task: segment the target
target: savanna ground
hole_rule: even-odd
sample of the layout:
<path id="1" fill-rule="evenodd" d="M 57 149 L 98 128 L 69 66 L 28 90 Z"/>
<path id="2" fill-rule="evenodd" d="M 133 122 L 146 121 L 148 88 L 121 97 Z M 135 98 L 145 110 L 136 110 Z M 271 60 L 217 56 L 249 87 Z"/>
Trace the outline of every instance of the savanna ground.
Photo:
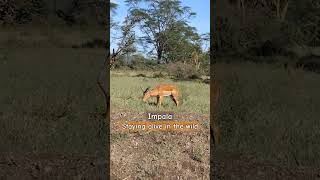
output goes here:
<path id="1" fill-rule="evenodd" d="M 106 163 L 102 157 L 107 141 L 105 122 L 103 116 L 103 97 L 96 84 L 97 71 L 105 58 L 105 49 L 71 48 L 74 44 L 78 45 L 87 40 L 104 36 L 104 32 L 99 33 L 95 30 L 83 29 L 79 31 L 62 27 L 54 28 L 15 27 L 17 28 L 2 28 L 0 36 L 0 150 L 0 178 L 5 179 L 28 179 L 37 178 L 44 179 L 67 178 L 100 179 L 103 173 L 103 167 Z M 297 70 L 286 71 L 282 67 L 268 64 L 241 63 L 219 64 L 214 65 L 218 81 L 221 87 L 221 95 L 218 112 L 219 123 L 222 129 L 221 145 L 215 147 L 214 178 L 219 179 L 319 179 L 320 153 L 320 118 L 319 74 Z M 113 171 L 110 175 L 115 179 L 136 177 L 142 179 L 170 176 L 183 176 L 190 179 L 201 177 L 208 179 L 209 144 L 208 129 L 195 134 L 175 133 L 136 133 L 128 134 L 114 133 L 111 137 L 111 160 Z M 142 102 L 140 84 L 144 89 L 148 85 L 152 86 L 159 82 L 176 82 L 182 90 L 182 106 L 178 110 L 168 98 L 161 110 L 173 109 L 182 117 L 193 117 L 203 122 L 203 127 L 207 127 L 208 113 L 207 85 L 196 81 L 175 81 L 165 78 L 148 78 L 148 73 L 153 77 L 155 72 L 144 73 L 147 77 L 136 77 L 119 72 L 114 74 L 111 88 L 112 106 L 112 120 L 142 116 L 141 112 L 155 110 L 154 100 L 150 99 L 150 104 Z M 117 81 L 132 85 L 134 89 L 126 89 Z M 201 96 L 190 90 L 196 90 L 202 92 Z M 121 91 L 124 95 L 116 94 Z M 202 102 L 197 104 L 199 98 Z"/>
<path id="2" fill-rule="evenodd" d="M 201 81 L 176 81 L 172 80 L 166 76 L 160 78 L 155 76 L 160 72 L 119 70 L 117 71 L 111 71 L 111 145 L 111 168 L 112 178 L 117 179 L 209 179 L 210 166 L 209 131 L 209 119 L 210 99 L 209 84 L 206 84 Z M 134 133 L 122 132 L 114 125 L 120 120 L 126 120 L 130 121 L 139 120 L 147 120 L 146 116 L 146 112 L 174 112 L 174 119 L 179 121 L 184 120 L 196 120 L 200 121 L 201 130 L 196 132 L 140 132 Z M 142 102 L 143 90 L 148 87 L 152 88 L 160 84 L 176 84 L 180 92 L 179 100 L 182 104 L 178 108 L 170 98 L 165 98 L 162 107 L 157 107 L 155 97 L 149 99 L 147 103 Z"/>
<path id="3" fill-rule="evenodd" d="M 214 147 L 214 158 L 212 174 L 215 179 L 314 179 L 320 178 L 320 157 L 319 130 L 320 126 L 319 119 L 320 100 L 319 74 L 292 68 L 284 69 L 282 65 L 272 64 L 259 64 L 247 62 L 223 63 L 214 64 L 216 78 L 222 88 L 217 117 L 222 131 L 221 145 Z M 190 179 L 209 178 L 202 175 L 203 169 L 207 170 L 207 144 L 209 143 L 208 128 L 196 134 L 189 134 L 181 135 L 177 133 L 147 133 L 123 134 L 116 132 L 112 133 L 111 148 L 111 166 L 113 170 L 113 177 L 124 178 L 153 178 L 170 177 Z M 123 119 L 128 120 L 146 118 L 143 112 L 157 110 L 155 98 L 148 103 L 142 103 L 142 88 L 160 83 L 174 83 L 181 87 L 183 103 L 181 109 L 177 109 L 172 101 L 168 98 L 164 106 L 160 111 L 176 111 L 179 115 L 190 111 L 191 118 L 206 114 L 207 110 L 199 107 L 197 100 L 203 103 L 207 96 L 206 84 L 196 81 L 176 81 L 165 78 L 155 78 L 159 72 L 150 72 L 114 71 L 111 77 L 112 121 Z M 188 162 L 189 166 L 181 168 L 181 164 Z M 177 169 L 178 173 L 174 174 L 169 169 Z M 205 117 L 203 125 L 207 128 L 207 120 Z M 202 161 L 197 160 L 196 154 L 200 155 Z M 121 174 L 124 165 L 128 170 Z M 126 88 L 119 82 L 123 82 L 130 88 Z"/>

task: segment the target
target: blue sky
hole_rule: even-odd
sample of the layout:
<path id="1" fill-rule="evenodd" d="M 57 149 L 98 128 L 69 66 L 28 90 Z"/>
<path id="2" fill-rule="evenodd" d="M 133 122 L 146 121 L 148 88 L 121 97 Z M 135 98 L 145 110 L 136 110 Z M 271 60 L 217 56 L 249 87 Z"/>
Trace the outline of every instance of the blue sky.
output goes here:
<path id="1" fill-rule="evenodd" d="M 187 6 L 191 7 L 192 11 L 196 13 L 196 16 L 189 20 L 189 25 L 196 27 L 197 31 L 201 34 L 210 32 L 210 0 L 181 0 L 183 6 Z M 118 4 L 118 7 L 116 11 L 116 14 L 111 13 L 111 17 L 117 22 L 122 22 L 124 18 L 127 14 L 127 7 L 124 2 L 124 0 L 111 0 L 111 2 L 114 2 Z M 111 41 L 113 36 L 117 33 L 111 29 Z M 111 49 L 116 47 L 115 43 L 111 42 Z"/>

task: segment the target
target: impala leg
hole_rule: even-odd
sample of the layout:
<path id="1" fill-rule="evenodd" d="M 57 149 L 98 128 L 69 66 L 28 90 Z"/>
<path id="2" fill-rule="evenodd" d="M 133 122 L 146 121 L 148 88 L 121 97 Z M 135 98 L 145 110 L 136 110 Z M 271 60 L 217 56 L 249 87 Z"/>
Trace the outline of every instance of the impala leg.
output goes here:
<path id="1" fill-rule="evenodd" d="M 159 96 L 158 105 L 158 107 L 161 106 L 163 98 L 163 96 Z"/>
<path id="2" fill-rule="evenodd" d="M 172 100 L 172 102 L 173 100 L 176 105 L 176 100 L 175 100 L 173 95 L 170 96 Z"/>
<path id="3" fill-rule="evenodd" d="M 172 96 L 175 102 L 177 107 L 179 106 L 178 96 L 178 92 L 174 92 L 173 91 Z"/>
<path id="4" fill-rule="evenodd" d="M 176 104 L 177 108 L 179 105 L 179 101 L 177 97 L 175 97 Z"/>
<path id="5" fill-rule="evenodd" d="M 172 95 L 172 98 L 176 105 L 177 106 L 179 106 L 179 102 L 177 96 Z"/>

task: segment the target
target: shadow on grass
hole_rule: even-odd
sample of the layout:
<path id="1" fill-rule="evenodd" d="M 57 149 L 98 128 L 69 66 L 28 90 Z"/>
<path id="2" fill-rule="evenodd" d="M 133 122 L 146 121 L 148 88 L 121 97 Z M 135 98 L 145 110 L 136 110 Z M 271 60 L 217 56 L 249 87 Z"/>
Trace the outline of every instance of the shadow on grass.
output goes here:
<path id="1" fill-rule="evenodd" d="M 155 102 L 148 102 L 148 105 L 155 106 L 157 106 L 157 103 Z"/>

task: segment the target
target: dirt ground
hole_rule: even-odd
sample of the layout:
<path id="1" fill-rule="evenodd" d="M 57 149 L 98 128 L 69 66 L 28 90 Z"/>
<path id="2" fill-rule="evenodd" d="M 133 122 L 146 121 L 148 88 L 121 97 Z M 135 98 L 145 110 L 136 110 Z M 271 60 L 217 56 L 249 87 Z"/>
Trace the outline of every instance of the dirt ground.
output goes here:
<path id="1" fill-rule="evenodd" d="M 47 179 L 74 179 L 78 180 L 91 179 L 104 179 L 102 170 L 105 164 L 100 160 L 92 156 L 80 155 L 71 155 L 73 156 L 54 154 L 20 154 L 0 153 L 0 179 L 2 180 Z M 257 162 L 249 156 L 239 155 L 229 155 L 221 156 L 215 160 L 214 167 L 212 168 L 214 176 L 210 179 L 221 180 L 236 180 L 240 179 L 257 180 L 312 180 L 320 179 L 320 168 L 316 169 L 312 168 L 285 168 L 267 163 Z M 191 164 L 185 161 L 180 162 L 176 162 L 177 166 L 172 169 L 163 167 L 162 172 L 160 169 L 159 173 L 170 173 L 174 175 L 172 178 L 160 178 L 163 179 L 192 179 L 178 173 L 182 171 L 187 172 L 191 170 L 201 172 L 201 168 L 199 168 L 199 164 Z M 122 179 L 115 173 L 120 173 L 121 169 L 119 169 L 111 173 L 111 179 Z M 132 172 L 131 173 L 137 176 L 143 174 L 142 170 L 135 172 L 126 169 L 124 173 Z M 148 170 L 147 166 L 155 162 L 152 161 L 141 167 L 139 166 L 141 169 Z M 114 162 L 113 169 L 121 165 Z M 176 170 L 183 167 L 190 170 Z M 132 176 L 126 179 L 136 179 Z M 203 178 L 195 178 L 198 179 L 207 179 L 207 177 Z M 167 164 L 174 164 L 174 162 L 166 163 Z M 134 163 L 130 164 L 127 164 L 127 166 L 133 165 Z M 153 178 L 145 178 L 149 180 Z M 181 178 L 178 178 L 179 174 Z"/>
<path id="2" fill-rule="evenodd" d="M 260 162 L 253 156 L 245 154 L 231 154 L 225 153 L 223 154 L 216 154 L 214 161 L 214 166 L 211 170 L 213 175 L 212 179 L 219 180 L 236 180 L 241 179 L 256 180 L 315 180 L 320 179 L 320 168 L 314 168 L 302 167 L 296 168 L 284 167 L 267 162 Z"/>
<path id="3" fill-rule="evenodd" d="M 144 113 L 125 112 L 115 112 L 111 114 L 111 175 L 112 179 L 209 179 L 210 165 L 209 160 L 210 156 L 209 141 L 209 129 L 204 126 L 209 123 L 209 117 L 195 114 L 175 114 L 175 119 L 182 120 L 198 120 L 205 123 L 202 125 L 203 130 L 195 132 L 142 132 L 128 133 L 115 130 L 115 123 L 120 120 L 145 120 L 146 118 Z"/>
<path id="4" fill-rule="evenodd" d="M 145 114 L 141 113 L 127 112 L 113 112 L 111 118 L 111 160 L 110 165 L 111 170 L 110 179 L 116 180 L 121 179 L 181 179 L 186 180 L 205 179 L 209 179 L 210 163 L 209 131 L 206 126 L 209 121 L 209 116 L 193 114 L 176 114 L 177 118 L 186 120 L 196 119 L 203 122 L 203 130 L 196 132 L 146 132 L 126 133 L 114 130 L 114 123 L 120 120 L 128 119 L 135 120 L 141 119 Z M 53 153 L 39 154 L 30 153 L 26 154 L 0 153 L 0 180 L 13 179 L 87 179 L 109 179 L 104 176 L 105 173 L 106 161 L 100 158 L 91 155 L 79 154 L 57 154 Z M 235 180 L 239 179 L 260 180 L 264 179 L 295 180 L 311 180 L 320 179 L 320 168 L 310 168 L 306 167 L 294 168 L 284 167 L 266 162 L 260 162 L 253 156 L 246 154 L 219 153 L 214 155 L 211 179 L 224 180 Z"/>
<path id="5" fill-rule="evenodd" d="M 44 180 L 49 179 L 74 179 L 78 180 L 85 179 L 104 179 L 105 175 L 105 170 L 106 164 L 105 160 L 93 156 L 87 155 L 83 155 L 75 154 L 71 155 L 63 154 L 50 153 L 40 154 L 28 153 L 24 154 L 20 153 L 0 153 L 0 180 L 20 180 L 39 179 Z"/>

